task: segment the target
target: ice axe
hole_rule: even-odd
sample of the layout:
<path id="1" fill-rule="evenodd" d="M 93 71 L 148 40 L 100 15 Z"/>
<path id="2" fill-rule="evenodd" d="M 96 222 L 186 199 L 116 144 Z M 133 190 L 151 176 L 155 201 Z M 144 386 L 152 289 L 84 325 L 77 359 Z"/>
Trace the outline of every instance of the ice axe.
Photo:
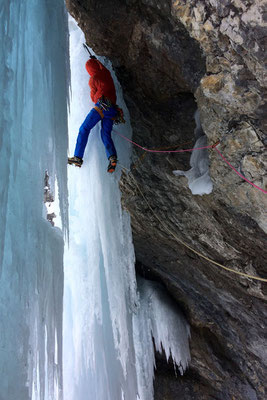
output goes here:
<path id="1" fill-rule="evenodd" d="M 95 59 L 97 58 L 93 55 L 92 54 L 89 49 L 87 45 L 84 43 L 83 42 L 83 47 L 86 49 L 90 56 L 90 58 Z"/>

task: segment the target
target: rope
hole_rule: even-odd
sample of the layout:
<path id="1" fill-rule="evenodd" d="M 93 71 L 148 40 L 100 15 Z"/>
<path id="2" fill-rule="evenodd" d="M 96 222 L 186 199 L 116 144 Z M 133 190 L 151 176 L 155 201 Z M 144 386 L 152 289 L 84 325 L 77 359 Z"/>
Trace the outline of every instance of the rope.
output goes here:
<path id="1" fill-rule="evenodd" d="M 121 134 L 115 131 L 112 131 L 115 133 L 136 146 L 147 152 L 160 153 L 173 153 L 186 152 L 190 152 L 196 150 L 206 149 L 213 148 L 213 145 L 205 146 L 197 148 L 186 149 L 176 150 L 164 150 L 148 149 L 140 145 Z"/>
<path id="2" fill-rule="evenodd" d="M 267 194 L 267 191 L 254 184 L 254 183 L 250 181 L 237 171 L 226 159 L 222 154 L 217 148 L 218 147 L 214 147 L 215 150 L 220 156 L 228 165 L 231 169 L 233 169 L 236 173 L 237 174 L 244 180 L 257 189 L 261 191 L 266 194 Z"/>
<path id="3" fill-rule="evenodd" d="M 175 148 L 180 147 L 188 144 L 192 144 L 193 141 L 191 140 L 186 142 L 185 142 L 169 146 L 166 146 L 157 148 L 153 148 L 150 150 L 162 150 L 177 149 Z"/>
<path id="4" fill-rule="evenodd" d="M 175 145 L 162 147 L 158 148 L 154 148 L 153 150 L 162 150 L 171 149 L 183 146 L 192 143 L 192 139 L 191 141 L 185 142 L 181 144 L 177 144 Z M 134 169 L 143 162 L 143 160 L 145 157 L 147 153 L 145 152 L 141 154 L 141 155 L 135 163 L 131 168 L 132 170 Z"/>
<path id="5" fill-rule="evenodd" d="M 267 194 L 267 191 L 254 184 L 254 183 L 250 181 L 237 171 L 226 159 L 217 148 L 217 147 L 220 143 L 219 141 L 212 145 L 200 147 L 198 148 L 185 149 L 177 150 L 160 150 L 148 149 L 132 141 L 123 135 L 115 131 L 113 132 L 115 133 L 136 146 L 147 152 L 162 153 L 174 153 L 191 152 L 196 150 L 207 149 L 214 149 L 228 165 L 231 169 L 232 169 L 244 180 L 257 189 L 266 194 Z"/>
<path id="6" fill-rule="evenodd" d="M 258 277 L 241 272 L 235 270 L 225 266 L 215 261 L 204 255 L 190 246 L 179 238 L 174 232 L 170 230 L 166 224 L 162 221 L 154 211 L 139 186 L 131 171 L 120 164 L 122 168 L 129 172 L 128 176 L 132 177 L 134 183 L 139 191 L 145 202 L 151 211 L 154 216 L 159 222 L 165 230 L 168 233 L 173 236 L 175 240 L 196 254 L 200 257 L 213 264 L 225 270 L 239 275 L 247 278 L 260 281 L 265 282 L 267 283 L 267 279 Z"/>

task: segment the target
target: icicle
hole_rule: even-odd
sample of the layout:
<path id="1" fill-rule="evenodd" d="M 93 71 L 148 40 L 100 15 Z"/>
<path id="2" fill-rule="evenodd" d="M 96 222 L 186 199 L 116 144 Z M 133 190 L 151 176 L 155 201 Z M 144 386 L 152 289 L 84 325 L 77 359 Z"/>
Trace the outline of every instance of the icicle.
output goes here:
<path id="1" fill-rule="evenodd" d="M 164 352 L 167 360 L 171 359 L 182 375 L 188 366 L 190 359 L 190 354 L 188 340 L 190 333 L 189 326 L 175 304 L 166 293 L 164 289 L 160 284 L 139 278 L 138 283 L 138 288 L 140 292 L 140 308 L 138 313 L 134 318 L 135 335 L 136 363 L 138 367 L 138 386 L 140 399 L 145 400 L 153 400 L 154 396 L 153 383 L 155 362 L 154 349 L 154 344 L 157 351 L 161 353 Z"/>
<path id="2" fill-rule="evenodd" d="M 201 150 L 197 150 L 192 152 L 190 159 L 190 163 L 191 169 L 187 171 L 183 171 L 179 170 L 173 171 L 174 175 L 181 176 L 185 176 L 188 180 L 188 185 L 193 195 L 198 195 L 209 194 L 212 192 L 213 186 L 209 173 L 209 154 L 207 149 L 203 149 Z M 195 132 L 196 142 L 194 148 L 202 147 L 207 146 L 207 138 L 203 131 L 200 122 L 199 113 L 200 112 L 196 111 L 195 116 L 196 125 Z"/>

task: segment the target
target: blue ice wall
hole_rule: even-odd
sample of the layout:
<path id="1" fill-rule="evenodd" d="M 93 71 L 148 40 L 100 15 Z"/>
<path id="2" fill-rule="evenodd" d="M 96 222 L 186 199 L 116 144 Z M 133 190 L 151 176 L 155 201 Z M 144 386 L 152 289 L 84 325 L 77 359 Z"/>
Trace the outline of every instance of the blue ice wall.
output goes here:
<path id="1" fill-rule="evenodd" d="M 34 0 L 21 1 L 15 0 L 1 0 L 0 5 L 0 145 L 0 214 L 1 218 L 0 231 L 0 400 L 61 399 L 62 377 L 62 331 L 63 263 L 63 239 L 61 231 L 51 226 L 45 219 L 43 199 L 44 174 L 47 169 L 51 179 L 52 190 L 56 178 L 59 186 L 61 215 L 65 233 L 68 227 L 66 169 L 67 138 L 68 58 L 67 19 L 63 0 L 52 1 Z"/>

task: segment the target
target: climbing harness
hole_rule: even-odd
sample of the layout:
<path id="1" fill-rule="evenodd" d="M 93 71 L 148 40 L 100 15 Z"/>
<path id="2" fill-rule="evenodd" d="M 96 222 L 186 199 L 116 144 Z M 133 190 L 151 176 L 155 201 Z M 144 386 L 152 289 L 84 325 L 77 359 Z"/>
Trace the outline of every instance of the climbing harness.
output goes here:
<path id="1" fill-rule="evenodd" d="M 174 153 L 191 152 L 196 150 L 209 149 L 214 149 L 227 164 L 230 168 L 234 170 L 236 174 L 237 174 L 244 180 L 257 189 L 266 194 L 267 194 L 267 191 L 254 184 L 254 183 L 250 181 L 246 178 L 234 168 L 232 164 L 230 164 L 222 154 L 217 148 L 217 147 L 220 143 L 220 141 L 218 141 L 212 145 L 205 146 L 201 147 L 188 149 L 174 150 L 164 150 L 148 149 L 132 141 L 123 135 L 118 132 L 114 131 L 114 133 L 115 133 L 136 146 L 147 152 L 162 153 Z"/>
<path id="2" fill-rule="evenodd" d="M 128 169 L 120 164 L 123 169 L 128 172 L 128 174 L 137 188 L 145 202 L 149 208 L 153 215 L 159 222 L 164 229 L 165 229 L 166 233 L 169 233 L 176 241 L 184 246 L 200 257 L 213 264 L 227 271 L 237 274 L 246 278 L 247 278 L 267 283 L 267 278 L 263 278 L 248 274 L 238 271 L 235 270 L 225 266 L 215 261 L 199 252 L 183 241 L 171 230 L 169 228 L 159 217 L 154 211 L 153 209 L 140 188 L 140 187 L 133 175 L 133 173 Z"/>
<path id="3" fill-rule="evenodd" d="M 117 112 L 116 116 L 111 118 L 114 122 L 114 124 L 116 124 L 125 123 L 123 111 L 118 105 L 114 105 L 109 99 L 103 96 L 98 100 L 98 102 L 99 106 L 95 106 L 94 108 L 100 115 L 103 120 L 104 116 L 103 110 L 106 111 L 107 111 L 114 106 Z"/>
<path id="4" fill-rule="evenodd" d="M 107 111 L 112 107 L 114 107 L 113 103 L 107 98 L 104 96 L 102 96 L 98 101 L 99 104 L 101 109 L 105 111 Z"/>
<path id="5" fill-rule="evenodd" d="M 94 107 L 94 108 L 99 114 L 102 119 L 104 118 L 104 114 L 101 108 L 97 106 Z"/>

